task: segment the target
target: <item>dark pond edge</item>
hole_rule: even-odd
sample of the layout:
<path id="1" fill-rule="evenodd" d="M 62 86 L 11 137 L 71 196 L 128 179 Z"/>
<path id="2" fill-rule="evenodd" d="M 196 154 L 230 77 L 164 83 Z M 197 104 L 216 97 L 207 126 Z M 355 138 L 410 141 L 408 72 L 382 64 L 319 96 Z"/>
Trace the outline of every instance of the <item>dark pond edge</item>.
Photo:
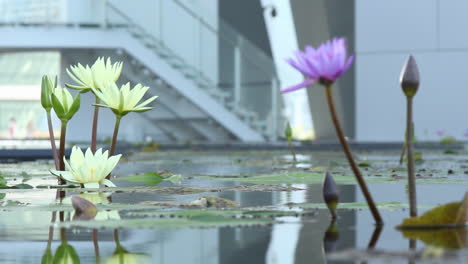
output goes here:
<path id="1" fill-rule="evenodd" d="M 185 150 L 198 151 L 271 151 L 279 150 L 290 151 L 286 142 L 247 143 L 239 142 L 233 142 L 231 143 L 194 143 L 154 144 L 150 147 L 157 151 Z M 15 148 L 13 149 L 0 149 L 0 163 L 13 163 L 21 161 L 29 161 L 41 159 L 52 159 L 52 154 L 50 149 L 39 148 L 35 149 L 27 149 Z M 350 142 L 351 148 L 356 151 L 399 151 L 402 147 L 402 143 L 396 142 Z M 298 142 L 294 142 L 295 149 L 299 151 L 341 151 L 341 145 L 336 142 L 321 142 L 317 141 L 308 143 Z M 424 142 L 415 144 L 415 150 L 465 150 L 465 143 L 463 142 L 452 144 L 442 144 L 435 142 Z M 125 154 L 136 151 L 141 151 L 146 145 L 127 144 L 119 144 L 116 150 L 116 154 L 120 153 Z M 66 156 L 68 157 L 71 151 L 70 149 L 66 149 Z M 106 149 L 108 145 L 101 144 L 97 147 L 102 147 Z M 80 147 L 87 148 L 86 143 Z"/>
<path id="2" fill-rule="evenodd" d="M 167 144 L 162 143 L 154 150 L 286 150 L 290 151 L 286 142 L 247 143 L 237 142 L 235 143 L 202 143 L 180 144 Z M 368 151 L 391 150 L 397 151 L 401 150 L 403 143 L 397 142 L 350 142 L 350 145 L 353 150 L 362 151 Z M 308 143 L 298 142 L 293 142 L 295 150 L 337 151 L 341 151 L 341 145 L 337 142 L 312 142 Z M 424 142 L 415 144 L 416 150 L 464 150 L 465 146 L 464 142 L 449 144 L 441 144 L 437 142 Z M 137 149 L 137 147 L 132 145 L 129 145 L 123 148 L 130 148 Z"/>

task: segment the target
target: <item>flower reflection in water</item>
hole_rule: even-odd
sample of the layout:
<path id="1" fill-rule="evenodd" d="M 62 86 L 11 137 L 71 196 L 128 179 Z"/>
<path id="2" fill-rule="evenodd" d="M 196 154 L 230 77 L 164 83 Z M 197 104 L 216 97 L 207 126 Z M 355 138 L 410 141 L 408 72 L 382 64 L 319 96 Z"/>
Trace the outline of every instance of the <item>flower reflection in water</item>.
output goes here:
<path id="1" fill-rule="evenodd" d="M 151 259 L 150 256 L 144 254 L 138 253 L 132 253 L 128 252 L 125 248 L 122 247 L 119 240 L 118 230 L 116 228 L 114 231 L 114 240 L 116 244 L 116 248 L 113 255 L 105 259 L 104 263 L 107 264 L 142 264 L 151 263 Z"/>

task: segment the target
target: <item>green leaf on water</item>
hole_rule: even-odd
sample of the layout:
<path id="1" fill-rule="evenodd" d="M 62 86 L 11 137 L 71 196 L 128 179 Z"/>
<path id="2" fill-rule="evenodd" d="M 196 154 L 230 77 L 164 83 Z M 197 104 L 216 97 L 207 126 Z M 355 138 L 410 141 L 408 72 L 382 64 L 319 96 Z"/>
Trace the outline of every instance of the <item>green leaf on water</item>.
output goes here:
<path id="1" fill-rule="evenodd" d="M 22 178 L 22 182 L 24 183 L 29 180 L 32 179 L 32 176 L 26 172 L 24 171 L 20 173 L 20 175 Z"/>
<path id="2" fill-rule="evenodd" d="M 458 152 L 454 150 L 450 149 L 445 150 L 443 153 L 446 154 L 450 154 L 448 155 L 453 154 L 458 154 Z"/>
<path id="3" fill-rule="evenodd" d="M 267 218 L 230 218 L 222 217 L 200 216 L 201 217 L 187 218 L 149 218 L 127 219 L 104 221 L 85 221 L 63 222 L 59 223 L 59 226 L 67 228 L 72 227 L 97 228 L 115 229 L 116 228 L 158 228 L 162 229 L 167 228 L 179 228 L 194 227 L 205 228 L 212 227 L 235 226 L 256 225 L 273 223 L 275 219 Z"/>
<path id="4" fill-rule="evenodd" d="M 118 179 L 127 181 L 129 182 L 142 183 L 146 185 L 156 185 L 160 183 L 164 178 L 159 173 L 153 172 L 147 172 L 143 174 L 137 174 L 118 178 Z"/>
<path id="5" fill-rule="evenodd" d="M 166 171 L 156 172 L 147 172 L 143 174 L 137 174 L 119 178 L 119 179 L 131 182 L 142 183 L 146 185 L 156 185 L 160 183 L 161 181 L 165 180 L 170 182 L 174 184 L 179 184 L 181 180 L 181 175 L 175 174 L 169 171 L 164 170 Z"/>
<path id="6" fill-rule="evenodd" d="M 12 186 L 2 185 L 1 184 L 0 189 L 33 189 L 34 187 L 28 184 L 20 183 L 22 184 L 17 184 Z"/>
<path id="7" fill-rule="evenodd" d="M 15 189 L 33 189 L 34 187 L 28 184 L 21 183 L 23 184 L 19 184 L 11 186 L 10 188 Z"/>
<path id="8" fill-rule="evenodd" d="M 268 174 L 264 175 L 244 176 L 239 175 L 239 177 L 207 176 L 196 176 L 204 179 L 241 182 L 259 184 L 322 184 L 324 179 L 323 173 L 309 172 L 285 172 L 287 173 Z M 468 183 L 468 180 L 443 178 L 439 177 L 429 178 L 417 179 L 417 184 L 440 184 L 444 183 L 451 184 L 464 184 Z M 379 177 L 365 177 L 367 183 L 406 183 L 406 177 L 397 177 L 381 176 Z M 356 184 L 355 176 L 349 175 L 333 174 L 333 177 L 337 184 Z"/>
<path id="9" fill-rule="evenodd" d="M 381 202 L 375 203 L 379 209 L 390 211 L 395 211 L 409 208 L 409 205 L 407 203 L 395 202 Z M 355 210 L 368 209 L 367 203 L 363 202 L 353 202 L 349 203 L 339 203 L 337 207 L 338 210 L 343 209 L 351 210 Z M 327 209 L 327 205 L 324 203 L 288 203 L 287 206 L 293 207 L 297 207 L 305 209 Z M 430 205 L 418 205 L 418 208 L 430 208 Z"/>
<path id="10" fill-rule="evenodd" d="M 371 167 L 371 164 L 368 162 L 361 162 L 357 165 L 360 167 Z"/>

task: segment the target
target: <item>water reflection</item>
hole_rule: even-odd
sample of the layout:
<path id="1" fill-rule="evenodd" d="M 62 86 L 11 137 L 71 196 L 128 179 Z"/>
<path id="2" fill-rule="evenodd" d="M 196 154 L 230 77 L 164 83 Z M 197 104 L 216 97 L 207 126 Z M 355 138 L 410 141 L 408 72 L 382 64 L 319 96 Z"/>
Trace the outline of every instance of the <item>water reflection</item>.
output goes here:
<path id="1" fill-rule="evenodd" d="M 118 230 L 106 229 L 93 230 L 84 228 L 54 229 L 57 225 L 49 226 L 50 222 L 61 221 L 72 221 L 73 212 L 48 212 L 47 220 L 24 218 L 29 212 L 3 212 L 3 224 L 4 235 L 0 245 L 0 263 L 38 263 L 42 258 L 49 260 L 55 258 L 60 247 L 71 260 L 75 252 L 82 263 L 129 263 L 134 260 L 138 263 L 205 263 L 211 264 L 226 263 L 298 263 L 354 263 L 354 260 L 339 261 L 329 260 L 326 254 L 332 252 L 340 252 L 347 249 L 374 247 L 390 249 L 408 250 L 408 240 L 393 228 L 408 212 L 386 212 L 387 225 L 377 245 L 379 233 L 374 230 L 371 220 L 366 223 L 361 219 L 372 219 L 368 211 L 340 210 L 337 221 L 332 223 L 328 210 L 320 210 L 317 215 L 304 217 L 281 217 L 272 225 L 212 228 L 175 228 L 164 229 L 155 227 L 154 229 L 126 228 Z M 250 206 L 309 202 L 314 203 L 322 201 L 320 185 L 294 185 L 306 191 L 282 192 L 223 192 L 216 195 L 236 201 L 243 206 Z M 168 199 L 159 194 L 145 194 L 145 198 L 137 197 L 133 194 L 123 193 L 106 194 L 102 193 L 82 193 L 75 195 L 88 199 L 104 208 L 112 202 L 123 203 L 134 203 L 140 200 L 160 200 Z M 124 219 L 130 217 L 123 211 L 113 211 L 100 209 L 96 217 L 97 221 L 104 221 L 108 219 Z M 339 186 L 342 202 L 352 202 L 359 199 L 354 185 Z M 14 232 L 18 230 L 34 230 L 35 226 L 42 229 L 40 238 L 37 233 Z M 424 243 L 418 242 L 416 250 L 420 250 L 426 243 L 422 238 L 418 238 Z M 466 231 L 452 238 L 466 239 Z M 183 200 L 190 200 L 194 197 L 191 195 L 175 198 Z M 59 198 L 60 202 L 67 203 L 71 196 Z M 14 219 L 18 223 L 5 225 L 7 219 Z M 368 263 L 385 263 L 372 260 Z"/>

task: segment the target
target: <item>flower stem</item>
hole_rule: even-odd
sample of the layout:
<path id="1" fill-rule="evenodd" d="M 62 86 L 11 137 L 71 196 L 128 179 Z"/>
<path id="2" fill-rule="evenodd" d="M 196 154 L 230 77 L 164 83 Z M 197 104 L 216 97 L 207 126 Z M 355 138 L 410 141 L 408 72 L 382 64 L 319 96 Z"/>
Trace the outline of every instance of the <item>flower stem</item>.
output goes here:
<path id="1" fill-rule="evenodd" d="M 93 229 L 92 232 L 93 246 L 94 244 L 95 257 L 97 261 L 98 264 L 99 260 L 98 262 L 99 259 L 99 250 L 98 237 L 98 233 L 97 229 Z"/>
<path id="2" fill-rule="evenodd" d="M 122 116 L 116 115 L 116 121 L 115 123 L 113 135 L 109 155 L 110 156 L 114 155 L 116 146 L 118 133 L 120 124 L 120 119 L 121 121 Z"/>
<path id="3" fill-rule="evenodd" d="M 122 116 L 116 115 L 116 121 L 115 123 L 113 135 L 110 149 L 109 153 L 109 157 L 113 155 L 114 155 L 117 142 L 117 138 L 120 124 L 120 119 L 121 121 Z M 106 179 L 110 179 L 110 175 L 111 174 L 107 175 Z"/>
<path id="4" fill-rule="evenodd" d="M 294 148 L 290 139 L 286 140 L 288 141 L 288 146 L 293 157 L 293 163 L 295 164 L 297 163 L 296 154 Z"/>
<path id="5" fill-rule="evenodd" d="M 67 242 L 66 241 L 66 229 L 64 228 L 60 228 L 60 235 L 61 243 Z"/>
<path id="6" fill-rule="evenodd" d="M 407 153 L 407 161 L 408 179 L 409 197 L 410 213 L 410 217 L 417 217 L 416 187 L 414 169 L 413 143 L 413 138 L 412 103 L 412 97 L 408 96 L 407 99 L 407 120 L 406 137 L 407 147 L 406 145 Z"/>
<path id="7" fill-rule="evenodd" d="M 118 229 L 114 229 L 113 233 L 114 241 L 116 244 L 116 248 L 120 248 L 121 247 L 119 239 Z"/>
<path id="8" fill-rule="evenodd" d="M 334 105 L 333 100 L 331 85 L 326 85 L 325 87 L 327 100 L 333 124 L 334 124 L 338 138 L 341 144 L 348 161 L 364 196 L 367 202 L 375 221 L 376 221 L 376 225 L 383 225 L 383 221 L 378 210 L 368 189 L 364 179 L 354 160 L 352 155 L 351 150 L 346 140 L 338 119 Z"/>
<path id="9" fill-rule="evenodd" d="M 91 146 L 91 150 L 94 154 L 95 153 L 97 146 L 97 128 L 98 124 L 99 108 L 98 106 L 95 106 L 94 113 L 92 129 Z M 96 99 L 95 103 L 99 105 L 100 101 L 98 97 L 96 95 Z"/>
<path id="10" fill-rule="evenodd" d="M 59 161 L 59 170 L 63 171 L 64 170 L 65 170 L 64 160 L 65 152 L 65 145 L 66 135 L 67 121 L 63 121 L 62 119 L 61 128 L 60 144 Z M 60 178 L 59 179 L 58 184 L 61 185 L 67 184 L 66 183 L 66 181 Z"/>
<path id="11" fill-rule="evenodd" d="M 56 170 L 59 170 L 59 161 L 55 142 L 55 138 L 53 130 L 51 115 L 51 111 L 47 111 L 47 119 L 48 123 L 49 135 L 51 146 L 52 152 Z"/>

